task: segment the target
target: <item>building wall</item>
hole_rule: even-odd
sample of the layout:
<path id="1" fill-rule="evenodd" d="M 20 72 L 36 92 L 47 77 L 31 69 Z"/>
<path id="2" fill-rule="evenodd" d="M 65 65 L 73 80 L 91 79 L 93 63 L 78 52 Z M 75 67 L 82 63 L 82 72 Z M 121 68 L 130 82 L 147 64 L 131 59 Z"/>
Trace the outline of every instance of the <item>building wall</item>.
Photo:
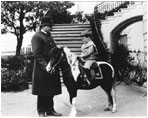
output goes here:
<path id="1" fill-rule="evenodd" d="M 143 33 L 144 47 L 144 51 L 147 52 L 147 4 L 145 2 L 144 4 L 143 11 L 144 11 L 143 15 L 144 13 L 143 18 Z"/>
<path id="2" fill-rule="evenodd" d="M 143 36 L 143 22 L 141 21 L 142 22 L 137 22 L 129 26 L 125 29 L 122 31 L 122 35 L 125 35 L 123 34 L 127 35 L 127 44 L 129 49 L 132 50 L 138 51 L 139 50 L 143 52 L 144 51 Z"/>

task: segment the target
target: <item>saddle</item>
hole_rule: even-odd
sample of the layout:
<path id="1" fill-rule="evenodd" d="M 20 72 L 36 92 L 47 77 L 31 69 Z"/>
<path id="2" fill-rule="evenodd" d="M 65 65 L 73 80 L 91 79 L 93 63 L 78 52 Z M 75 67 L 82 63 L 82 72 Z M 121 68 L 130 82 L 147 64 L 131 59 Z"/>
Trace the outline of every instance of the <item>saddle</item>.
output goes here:
<path id="1" fill-rule="evenodd" d="M 90 69 L 84 68 L 83 66 L 85 62 L 80 58 L 78 57 L 79 64 L 80 74 L 81 72 L 80 76 L 83 78 L 84 82 L 84 86 L 90 86 L 91 82 L 98 79 L 102 79 L 103 78 L 101 68 L 100 70 L 100 66 L 99 68 L 96 62 L 95 62 L 91 65 Z"/>

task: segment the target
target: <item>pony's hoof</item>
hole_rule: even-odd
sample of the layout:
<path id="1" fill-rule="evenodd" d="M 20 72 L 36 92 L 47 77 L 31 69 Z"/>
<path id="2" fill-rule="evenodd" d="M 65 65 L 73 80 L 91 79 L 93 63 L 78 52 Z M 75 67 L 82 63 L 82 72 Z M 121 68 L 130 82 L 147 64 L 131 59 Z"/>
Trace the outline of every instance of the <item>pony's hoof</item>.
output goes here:
<path id="1" fill-rule="evenodd" d="M 112 110 L 112 106 L 111 105 L 107 105 L 104 110 L 105 111 L 111 111 Z"/>
<path id="2" fill-rule="evenodd" d="M 112 113 L 118 112 L 117 111 L 117 110 L 118 109 L 114 108 L 112 109 Z"/>
<path id="3" fill-rule="evenodd" d="M 105 111 L 109 111 L 112 110 L 108 107 L 107 107 L 103 110 Z"/>
<path id="4" fill-rule="evenodd" d="M 76 115 L 74 114 L 70 114 L 69 117 L 76 117 Z"/>
<path id="5" fill-rule="evenodd" d="M 76 117 L 77 112 L 74 110 L 73 109 L 70 113 L 69 117 Z"/>

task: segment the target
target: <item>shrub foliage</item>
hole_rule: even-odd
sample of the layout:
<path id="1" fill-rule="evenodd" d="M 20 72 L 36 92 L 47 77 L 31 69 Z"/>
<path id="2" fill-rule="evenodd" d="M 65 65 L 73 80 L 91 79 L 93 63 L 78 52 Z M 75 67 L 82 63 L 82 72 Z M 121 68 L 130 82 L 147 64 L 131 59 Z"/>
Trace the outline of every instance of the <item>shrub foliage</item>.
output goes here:
<path id="1" fill-rule="evenodd" d="M 31 55 L 22 55 L 20 56 L 12 56 L 5 58 L 1 58 L 1 64 L 2 62 L 1 67 L 1 91 L 19 91 L 24 90 L 28 88 L 28 82 L 31 81 L 32 71 L 33 60 L 33 56 Z"/>

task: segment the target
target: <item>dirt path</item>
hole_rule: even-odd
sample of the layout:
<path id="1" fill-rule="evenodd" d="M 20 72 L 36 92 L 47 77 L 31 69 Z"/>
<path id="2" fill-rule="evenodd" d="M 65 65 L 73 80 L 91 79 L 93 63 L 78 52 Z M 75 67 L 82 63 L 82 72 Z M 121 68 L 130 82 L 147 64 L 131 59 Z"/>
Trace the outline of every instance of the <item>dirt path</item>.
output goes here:
<path id="1" fill-rule="evenodd" d="M 131 117 L 136 116 L 147 116 L 147 96 L 145 97 L 142 96 L 146 93 L 146 88 L 138 87 L 136 86 L 126 85 L 123 83 L 118 86 L 117 87 L 117 94 L 116 92 L 117 100 L 117 107 L 118 111 L 115 113 L 108 112 L 103 110 L 105 106 L 107 103 L 107 97 L 103 90 L 99 87 L 95 89 L 91 90 L 79 90 L 78 93 L 77 101 L 76 105 L 77 109 L 77 116 L 80 117 L 94 117 L 98 116 L 102 117 L 109 116 L 113 117 L 116 116 L 120 117 L 125 116 Z M 22 92 L 18 92 L 14 93 L 14 92 L 1 93 L 1 112 L 2 116 L 38 116 L 37 112 L 36 111 L 36 96 L 31 95 L 31 89 L 29 89 Z M 56 111 L 60 112 L 64 115 L 63 116 L 67 117 L 70 111 L 69 97 L 66 89 L 63 85 L 62 90 L 64 92 L 60 95 L 55 97 L 55 107 Z"/>

